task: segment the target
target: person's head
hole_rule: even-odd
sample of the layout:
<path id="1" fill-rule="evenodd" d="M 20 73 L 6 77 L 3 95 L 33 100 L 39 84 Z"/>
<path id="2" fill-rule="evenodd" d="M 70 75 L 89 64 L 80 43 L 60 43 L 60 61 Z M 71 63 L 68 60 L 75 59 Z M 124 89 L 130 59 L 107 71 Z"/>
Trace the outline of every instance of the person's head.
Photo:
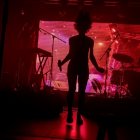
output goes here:
<path id="1" fill-rule="evenodd" d="M 75 21 L 75 24 L 74 25 L 76 30 L 80 33 L 84 33 L 85 35 L 86 31 L 87 33 L 90 28 L 91 28 L 92 22 L 92 20 L 90 16 L 89 12 L 88 12 L 84 10 L 83 10 L 81 11 L 80 11 Z"/>

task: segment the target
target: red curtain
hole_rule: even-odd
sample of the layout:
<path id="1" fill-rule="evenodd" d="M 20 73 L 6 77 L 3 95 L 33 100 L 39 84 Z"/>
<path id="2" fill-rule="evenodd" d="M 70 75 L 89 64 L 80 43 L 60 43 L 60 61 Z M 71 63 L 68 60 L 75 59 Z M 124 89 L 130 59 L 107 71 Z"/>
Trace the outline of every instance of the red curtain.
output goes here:
<path id="1" fill-rule="evenodd" d="M 25 5 L 20 5 L 16 4 L 12 1 L 9 1 L 8 23 L 7 26 L 6 34 L 4 51 L 3 64 L 2 77 L 3 75 L 3 85 L 11 88 L 20 87 L 31 87 L 30 82 L 32 78 L 32 76 L 35 72 L 36 58 L 36 54 L 33 53 L 32 49 L 36 47 L 37 47 L 38 41 L 38 37 L 39 21 L 36 17 L 30 10 L 30 8 Z"/>

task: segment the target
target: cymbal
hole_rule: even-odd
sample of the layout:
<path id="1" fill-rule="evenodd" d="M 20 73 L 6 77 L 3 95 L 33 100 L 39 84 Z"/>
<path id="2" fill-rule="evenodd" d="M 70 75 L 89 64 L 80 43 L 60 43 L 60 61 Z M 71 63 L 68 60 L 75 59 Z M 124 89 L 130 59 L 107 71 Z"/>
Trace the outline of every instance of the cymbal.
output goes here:
<path id="1" fill-rule="evenodd" d="M 134 65 L 126 67 L 126 69 L 139 69 L 140 67 L 139 65 Z"/>
<path id="2" fill-rule="evenodd" d="M 132 63 L 133 62 L 133 58 L 125 54 L 118 53 L 114 53 L 113 56 L 113 58 L 117 60 L 118 61 L 122 62 L 123 63 Z"/>

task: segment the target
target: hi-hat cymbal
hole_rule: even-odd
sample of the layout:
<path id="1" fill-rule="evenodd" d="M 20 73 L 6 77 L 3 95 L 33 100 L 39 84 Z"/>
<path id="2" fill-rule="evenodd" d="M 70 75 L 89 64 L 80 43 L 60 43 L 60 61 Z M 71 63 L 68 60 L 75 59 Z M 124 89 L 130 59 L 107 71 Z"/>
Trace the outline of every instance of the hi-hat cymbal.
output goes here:
<path id="1" fill-rule="evenodd" d="M 117 60 L 118 61 L 122 62 L 123 63 L 132 63 L 133 62 L 133 58 L 125 54 L 118 53 L 114 53 L 113 56 L 113 58 Z"/>

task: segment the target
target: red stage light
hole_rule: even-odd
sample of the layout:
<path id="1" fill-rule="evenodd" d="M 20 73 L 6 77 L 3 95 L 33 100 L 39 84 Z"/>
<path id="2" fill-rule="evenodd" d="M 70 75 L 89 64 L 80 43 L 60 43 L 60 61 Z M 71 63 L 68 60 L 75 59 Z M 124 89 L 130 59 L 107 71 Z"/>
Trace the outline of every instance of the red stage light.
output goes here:
<path id="1" fill-rule="evenodd" d="M 113 28 L 110 30 L 114 33 L 117 31 L 115 30 L 117 29 Z"/>

